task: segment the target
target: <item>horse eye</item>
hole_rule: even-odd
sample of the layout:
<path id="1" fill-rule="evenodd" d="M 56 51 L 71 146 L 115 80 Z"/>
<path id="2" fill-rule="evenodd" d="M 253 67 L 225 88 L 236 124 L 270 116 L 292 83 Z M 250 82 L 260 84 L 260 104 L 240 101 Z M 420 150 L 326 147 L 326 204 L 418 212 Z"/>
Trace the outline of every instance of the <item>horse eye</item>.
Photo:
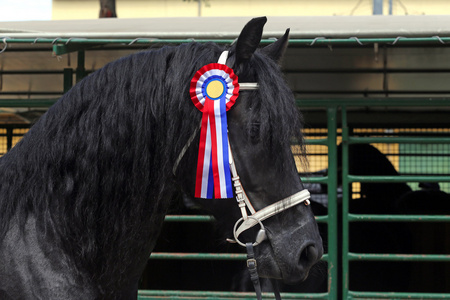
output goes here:
<path id="1" fill-rule="evenodd" d="M 260 123 L 252 123 L 250 129 L 250 138 L 253 143 L 256 143 L 260 141 Z"/>

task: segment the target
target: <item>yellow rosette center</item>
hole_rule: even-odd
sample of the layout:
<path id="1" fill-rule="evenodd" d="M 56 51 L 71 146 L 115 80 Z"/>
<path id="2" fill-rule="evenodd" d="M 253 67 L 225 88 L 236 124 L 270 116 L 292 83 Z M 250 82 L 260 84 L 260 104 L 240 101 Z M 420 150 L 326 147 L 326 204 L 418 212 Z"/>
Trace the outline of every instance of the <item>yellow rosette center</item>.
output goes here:
<path id="1" fill-rule="evenodd" d="M 222 95 L 224 91 L 224 87 L 222 83 L 218 80 L 213 80 L 207 85 L 206 92 L 209 97 L 213 99 L 217 99 L 218 98 Z"/>

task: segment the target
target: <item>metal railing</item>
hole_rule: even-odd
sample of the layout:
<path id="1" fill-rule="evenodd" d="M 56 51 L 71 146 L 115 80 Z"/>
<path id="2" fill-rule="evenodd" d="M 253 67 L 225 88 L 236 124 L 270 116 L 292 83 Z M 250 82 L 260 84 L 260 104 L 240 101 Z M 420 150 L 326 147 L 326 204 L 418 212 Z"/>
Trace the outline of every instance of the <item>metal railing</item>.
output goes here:
<path id="1" fill-rule="evenodd" d="M 450 222 L 450 215 L 388 215 L 354 214 L 349 212 L 349 203 L 351 195 L 351 182 L 382 182 L 386 183 L 427 182 L 450 182 L 450 176 L 441 175 L 425 176 L 420 175 L 412 176 L 401 175 L 397 176 L 361 176 L 351 175 L 349 171 L 349 145 L 360 143 L 411 143 L 429 143 L 450 144 L 450 137 L 422 137 L 418 138 L 410 137 L 381 137 L 371 138 L 350 136 L 347 115 L 347 108 L 353 105 L 362 105 L 353 101 L 349 101 L 341 106 L 342 118 L 342 177 L 343 197 L 342 220 L 343 218 L 342 238 L 342 299 L 450 299 L 450 293 L 383 292 L 361 291 L 352 291 L 349 287 L 349 262 L 354 261 L 406 261 L 423 262 L 427 261 L 450 262 L 450 254 L 395 254 L 385 253 L 381 254 L 365 253 L 352 253 L 349 248 L 349 223 L 354 222 L 361 222 L 365 221 L 376 222 Z M 403 106 L 408 102 L 408 106 L 450 106 L 450 99 L 416 99 L 412 102 L 401 99 L 380 99 L 375 101 L 368 100 L 366 104 L 373 105 Z"/>

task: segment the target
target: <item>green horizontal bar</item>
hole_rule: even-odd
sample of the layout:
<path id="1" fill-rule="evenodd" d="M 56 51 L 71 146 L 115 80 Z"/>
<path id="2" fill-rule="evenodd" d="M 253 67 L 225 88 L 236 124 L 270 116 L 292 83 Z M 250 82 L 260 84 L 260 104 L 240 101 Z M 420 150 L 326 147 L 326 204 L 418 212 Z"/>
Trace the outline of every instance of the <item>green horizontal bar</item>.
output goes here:
<path id="1" fill-rule="evenodd" d="M 66 46 L 74 44 L 89 45 L 119 44 L 122 45 L 129 46 L 137 44 L 153 44 L 157 43 L 166 44 L 177 44 L 193 42 L 194 41 L 199 43 L 216 42 L 214 43 L 225 44 L 223 43 L 231 44 L 235 39 L 168 39 L 146 38 L 127 39 L 105 38 L 60 38 L 54 37 L 56 38 L 6 38 L 6 42 L 9 44 L 17 43 L 20 44 L 25 44 L 29 43 L 34 44 L 41 44 L 62 45 Z M 263 43 L 272 43 L 275 41 L 266 39 L 261 41 Z"/>
<path id="2" fill-rule="evenodd" d="M 391 176 L 366 176 L 352 175 L 348 175 L 348 181 L 351 182 L 392 182 L 396 183 L 407 182 L 450 182 L 450 176 L 441 176 L 437 175 L 429 176 L 420 176 L 422 175 L 414 176 L 405 175 Z"/>
<path id="3" fill-rule="evenodd" d="M 345 38 L 321 38 L 320 37 L 313 39 L 295 39 L 289 40 L 289 44 L 302 44 L 311 45 L 312 42 L 315 45 L 342 44 L 355 44 L 360 45 L 377 43 L 382 44 L 399 44 L 406 43 L 404 44 L 417 43 L 436 43 L 442 45 L 442 42 L 450 41 L 450 37 L 413 37 L 415 38 L 407 37 L 383 38 L 357 38 L 353 37 Z"/>
<path id="4" fill-rule="evenodd" d="M 168 215 L 164 218 L 166 222 L 211 222 L 215 220 L 213 216 L 207 215 Z"/>
<path id="5" fill-rule="evenodd" d="M 244 299 L 253 300 L 256 298 L 255 293 L 245 292 L 229 292 L 207 291 L 188 291 L 156 290 L 138 290 L 138 300 L 151 299 L 215 299 L 213 300 L 224 299 L 228 300 L 235 299 Z M 328 293 L 281 293 L 282 299 L 328 299 Z M 274 299 L 273 293 L 262 293 L 263 299 Z"/>
<path id="6" fill-rule="evenodd" d="M 321 223 L 327 223 L 329 219 L 328 216 L 329 215 L 324 215 L 326 216 L 315 216 L 315 218 L 316 222 Z"/>
<path id="7" fill-rule="evenodd" d="M 87 39 L 81 38 L 56 38 L 6 38 L 6 43 L 14 43 L 59 44 L 112 44 L 130 44 L 171 43 L 184 43 L 193 41 L 202 42 L 231 43 L 235 40 L 233 39 L 166 39 L 150 38 L 128 39 L 102 38 L 104 39 L 91 38 Z M 319 38 L 321 37 L 313 39 L 292 39 L 288 42 L 292 45 L 297 45 L 314 46 L 335 44 L 348 45 L 360 45 L 377 43 L 382 44 L 410 44 L 414 43 L 444 45 L 441 43 L 450 42 L 450 37 L 418 37 L 374 38 L 356 38 L 352 37 L 348 38 Z M 263 39 L 261 43 L 273 43 L 274 39 Z"/>
<path id="8" fill-rule="evenodd" d="M 325 184 L 329 182 L 328 176 L 323 176 L 319 177 L 301 177 L 302 182 L 309 183 L 323 183 Z"/>
<path id="9" fill-rule="evenodd" d="M 406 293 L 396 292 L 363 292 L 349 291 L 349 299 L 450 299 L 450 293 L 418 293 L 410 292 Z"/>
<path id="10" fill-rule="evenodd" d="M 450 144 L 450 137 L 349 137 L 347 141 L 351 144 L 385 143 L 407 143 L 428 144 Z"/>
<path id="11" fill-rule="evenodd" d="M 37 99 L 33 100 L 9 99 L 0 99 L 0 107 L 49 107 L 53 105 L 58 99 Z"/>
<path id="12" fill-rule="evenodd" d="M 67 54 L 73 52 L 83 51 L 87 50 L 91 47 L 96 46 L 102 44 L 88 44 L 74 43 L 70 43 L 68 44 L 57 44 L 53 45 L 53 54 L 58 56 L 61 55 Z"/>
<path id="13" fill-rule="evenodd" d="M 450 255 L 423 254 L 374 254 L 352 253 L 348 253 L 347 256 L 349 260 L 356 261 L 423 261 L 446 262 L 450 262 Z"/>
<path id="14" fill-rule="evenodd" d="M 331 106 L 336 106 L 340 107 L 345 106 L 357 106 L 361 107 L 372 106 L 380 106 L 403 107 L 440 106 L 450 106 L 450 98 L 442 97 L 419 97 L 415 98 L 339 98 L 329 99 L 325 98 L 297 99 L 296 102 L 299 107 L 310 107 L 323 108 Z"/>
<path id="15" fill-rule="evenodd" d="M 402 222 L 450 222 L 450 215 L 383 215 L 361 214 L 348 214 L 348 221 L 362 221 L 383 222 L 387 221 Z"/>

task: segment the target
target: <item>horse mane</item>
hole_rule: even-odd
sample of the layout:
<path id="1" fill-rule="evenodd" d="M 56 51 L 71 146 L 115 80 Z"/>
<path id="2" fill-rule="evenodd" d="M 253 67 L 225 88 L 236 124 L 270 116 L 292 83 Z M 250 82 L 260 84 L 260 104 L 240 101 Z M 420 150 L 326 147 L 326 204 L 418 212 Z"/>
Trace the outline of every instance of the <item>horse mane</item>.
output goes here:
<path id="1" fill-rule="evenodd" d="M 97 269 L 98 281 L 106 274 L 122 274 L 122 270 L 106 269 L 116 267 L 115 261 L 126 261 L 132 265 L 134 257 L 148 255 L 149 243 L 155 243 L 148 236 L 149 232 L 157 233 L 174 191 L 173 164 L 189 138 L 198 127 L 202 116 L 189 99 L 189 84 L 194 73 L 207 63 L 216 62 L 223 48 L 213 43 L 191 43 L 178 46 L 166 46 L 160 49 L 137 53 L 110 63 L 82 80 L 49 109 L 14 148 L 0 159 L 0 240 L 4 236 L 13 220 L 23 228 L 29 216 L 36 218 L 40 231 L 55 238 L 55 242 L 83 270 Z M 248 134 L 252 134 L 252 123 L 261 122 L 260 137 L 272 150 L 276 158 L 278 149 L 296 137 L 301 141 L 301 121 L 290 91 L 282 78 L 279 66 L 257 51 L 251 61 L 252 74 L 247 74 L 245 69 L 235 71 L 241 77 L 255 76 L 260 85 L 259 93 L 261 101 L 252 104 L 247 129 Z M 101 252 L 104 247 L 114 247 L 117 251 L 109 251 L 110 257 Z M 141 253 L 126 253 L 120 249 L 143 249 Z"/>
<path id="2" fill-rule="evenodd" d="M 214 61 L 221 51 L 218 45 L 190 43 L 178 47 L 169 46 L 156 50 L 140 52 L 110 63 L 101 69 L 93 73 L 76 85 L 48 110 L 15 147 L 0 159 L 0 237 L 4 236 L 11 220 L 19 220 L 22 229 L 29 215 L 35 217 L 44 232 L 54 231 L 55 241 L 83 268 L 103 268 L 106 264 L 98 266 L 98 262 L 120 260 L 122 253 L 115 253 L 116 258 L 100 256 L 101 248 L 116 245 L 118 250 L 124 246 L 116 243 L 126 242 L 140 233 L 126 231 L 131 228 L 142 228 L 142 220 L 158 216 L 153 223 L 157 224 L 163 217 L 171 196 L 172 173 L 171 166 L 189 137 L 198 125 L 201 117 L 195 107 L 189 103 L 189 84 L 192 76 L 205 62 Z M 149 238 L 145 236 L 141 240 L 144 245 Z"/>

